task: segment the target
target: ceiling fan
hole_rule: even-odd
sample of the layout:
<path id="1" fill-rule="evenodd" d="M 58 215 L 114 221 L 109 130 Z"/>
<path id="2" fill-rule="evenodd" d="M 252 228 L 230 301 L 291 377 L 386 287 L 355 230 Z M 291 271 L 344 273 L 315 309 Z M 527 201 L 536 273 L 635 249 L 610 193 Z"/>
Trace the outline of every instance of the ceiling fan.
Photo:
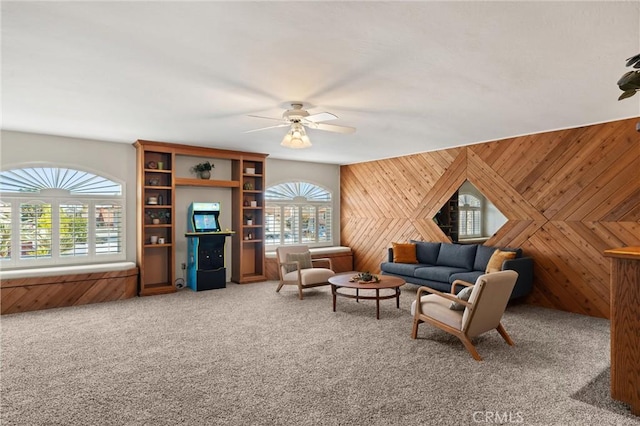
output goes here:
<path id="1" fill-rule="evenodd" d="M 251 117 L 278 121 L 282 122 L 280 124 L 247 131 L 244 133 L 249 133 L 273 128 L 284 127 L 290 127 L 281 144 L 283 146 L 296 149 L 310 147 L 311 143 L 305 131 L 305 127 L 321 130 L 346 134 L 354 133 L 356 129 L 352 127 L 329 124 L 323 122 L 339 118 L 332 113 L 324 112 L 313 114 L 309 114 L 303 107 L 303 103 L 291 102 L 291 108 L 283 113 L 282 118 L 276 118 L 253 115 L 247 115 Z"/>

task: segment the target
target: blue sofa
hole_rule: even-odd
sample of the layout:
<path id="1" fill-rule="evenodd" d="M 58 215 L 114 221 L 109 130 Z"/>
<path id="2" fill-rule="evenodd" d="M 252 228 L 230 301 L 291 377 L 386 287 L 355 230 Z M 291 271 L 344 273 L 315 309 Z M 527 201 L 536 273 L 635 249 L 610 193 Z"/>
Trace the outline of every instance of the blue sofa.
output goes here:
<path id="1" fill-rule="evenodd" d="M 403 278 L 406 282 L 420 286 L 428 286 L 441 291 L 450 292 L 452 283 L 457 279 L 474 283 L 480 275 L 484 274 L 492 254 L 497 248 L 474 244 L 462 244 L 425 242 L 413 240 L 409 242 L 416 244 L 416 252 L 417 264 L 401 263 L 394 263 L 393 248 L 389 248 L 388 261 L 381 264 L 381 271 L 383 275 L 391 275 Z M 519 275 L 511 296 L 511 300 L 525 296 L 530 293 L 533 283 L 533 260 L 529 257 L 523 257 L 521 249 L 500 248 L 504 251 L 516 251 L 516 258 L 505 260 L 502 266 L 502 270 L 515 270 Z M 464 287 L 457 286 L 460 290 Z"/>

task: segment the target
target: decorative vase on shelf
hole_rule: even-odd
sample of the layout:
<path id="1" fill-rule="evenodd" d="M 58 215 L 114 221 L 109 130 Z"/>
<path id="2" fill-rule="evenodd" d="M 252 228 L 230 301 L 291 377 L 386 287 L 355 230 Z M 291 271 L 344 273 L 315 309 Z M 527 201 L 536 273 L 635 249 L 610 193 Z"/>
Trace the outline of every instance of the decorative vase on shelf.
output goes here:
<path id="1" fill-rule="evenodd" d="M 153 218 L 152 221 L 153 224 L 160 224 L 160 219 L 158 218 Z"/>
<path id="2" fill-rule="evenodd" d="M 211 172 L 209 170 L 206 170 L 199 172 L 199 177 L 202 179 L 210 179 L 211 176 Z"/>

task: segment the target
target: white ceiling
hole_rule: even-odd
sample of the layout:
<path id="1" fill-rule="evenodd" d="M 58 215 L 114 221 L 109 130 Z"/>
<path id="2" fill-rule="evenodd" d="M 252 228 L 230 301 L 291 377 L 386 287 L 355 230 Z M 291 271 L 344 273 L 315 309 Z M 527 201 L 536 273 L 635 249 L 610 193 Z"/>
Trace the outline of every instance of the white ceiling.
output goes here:
<path id="1" fill-rule="evenodd" d="M 617 81 L 627 69 L 625 59 L 640 52 L 640 1 L 612 2 L 172 2 L 2 2 L 2 129 L 131 143 L 138 138 L 268 153 L 275 158 L 342 164 L 379 159 L 514 136 L 640 116 L 640 96 L 618 102 Z M 313 147 L 302 151 L 279 147 L 286 127 L 246 134 L 242 132 L 274 124 L 246 114 L 280 117 L 288 100 L 310 103 L 310 112 L 330 111 L 340 117 L 330 123 L 354 126 L 358 132 L 348 135 L 309 130 Z"/>

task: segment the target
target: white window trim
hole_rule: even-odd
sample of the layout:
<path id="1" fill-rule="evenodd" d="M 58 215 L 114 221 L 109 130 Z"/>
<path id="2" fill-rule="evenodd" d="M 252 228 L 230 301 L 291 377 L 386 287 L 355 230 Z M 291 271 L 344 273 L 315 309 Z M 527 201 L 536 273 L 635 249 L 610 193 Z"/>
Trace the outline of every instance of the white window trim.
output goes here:
<path id="1" fill-rule="evenodd" d="M 73 166 L 58 164 L 47 164 L 40 163 L 11 166 L 4 169 L 6 170 L 40 167 L 49 168 L 65 168 L 93 174 L 121 185 L 121 191 L 120 195 L 81 194 L 73 193 L 60 194 L 53 193 L 49 196 L 46 192 L 34 193 L 4 192 L 0 194 L 0 202 L 11 203 L 11 259 L 0 259 L 0 268 L 8 270 L 50 266 L 59 266 L 115 262 L 126 260 L 127 225 L 126 210 L 126 184 L 120 180 L 113 178 L 102 173 Z M 51 258 L 37 259 L 20 259 L 20 226 L 21 222 L 20 205 L 24 203 L 32 204 L 39 203 L 51 204 L 52 212 L 52 222 L 55 226 L 52 236 Z M 88 254 L 84 256 L 76 256 L 60 257 L 59 220 L 59 209 L 61 204 L 72 204 L 74 203 L 88 204 L 88 229 L 87 236 Z M 121 252 L 112 254 L 96 254 L 96 226 L 95 213 L 96 205 L 106 203 L 121 206 L 120 230 Z"/>
<path id="2" fill-rule="evenodd" d="M 284 207 L 297 207 L 301 218 L 301 209 L 306 206 L 311 206 L 315 208 L 316 214 L 315 223 L 316 233 L 316 242 L 302 242 L 302 220 L 298 224 L 298 232 L 300 236 L 300 241 L 296 242 L 286 242 L 284 239 L 284 223 L 280 224 L 281 229 L 277 230 L 280 235 L 280 241 L 269 242 L 265 236 L 265 245 L 268 249 L 272 249 L 278 246 L 289 245 L 298 245 L 302 244 L 311 247 L 328 247 L 333 246 L 333 236 L 335 229 L 333 218 L 335 209 L 333 192 L 320 185 L 309 182 L 297 181 L 287 181 L 272 185 L 270 187 L 275 187 L 279 185 L 291 183 L 306 183 L 320 188 L 329 194 L 330 200 L 315 201 L 311 200 L 302 201 L 291 199 L 280 199 L 276 200 L 272 199 L 265 199 L 265 205 L 267 208 L 272 207 L 279 207 L 281 217 L 284 217 Z M 330 230 L 331 240 L 318 242 L 319 232 L 318 210 L 323 207 L 330 209 Z"/>

